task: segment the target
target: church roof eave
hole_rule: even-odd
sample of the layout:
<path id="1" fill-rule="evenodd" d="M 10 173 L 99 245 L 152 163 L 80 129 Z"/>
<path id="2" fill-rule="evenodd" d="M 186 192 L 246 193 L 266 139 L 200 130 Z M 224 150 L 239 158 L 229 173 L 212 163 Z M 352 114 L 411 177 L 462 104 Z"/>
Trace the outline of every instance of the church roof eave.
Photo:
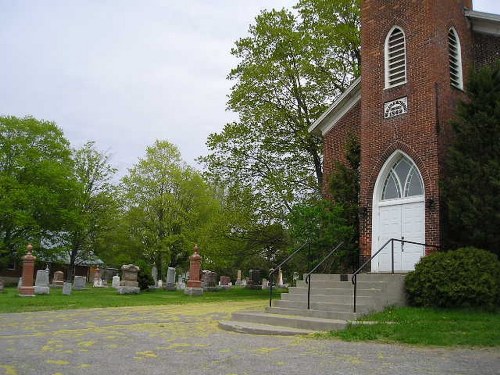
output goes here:
<path id="1" fill-rule="evenodd" d="M 465 14 L 467 18 L 471 21 L 473 31 L 475 32 L 500 36 L 500 15 L 489 13 L 474 11 L 466 11 Z"/>
<path id="2" fill-rule="evenodd" d="M 337 99 L 307 130 L 311 133 L 324 135 L 351 109 L 358 103 L 361 97 L 361 77 L 358 77 Z"/>

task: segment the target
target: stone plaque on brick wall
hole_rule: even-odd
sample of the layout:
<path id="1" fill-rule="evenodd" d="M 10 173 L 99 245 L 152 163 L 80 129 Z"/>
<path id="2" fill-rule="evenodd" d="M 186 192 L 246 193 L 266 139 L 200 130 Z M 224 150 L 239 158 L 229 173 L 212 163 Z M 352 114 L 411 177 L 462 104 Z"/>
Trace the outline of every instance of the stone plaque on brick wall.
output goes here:
<path id="1" fill-rule="evenodd" d="M 384 103 L 384 118 L 386 119 L 395 117 L 404 114 L 408 112 L 408 108 L 407 97 L 403 97 L 389 102 Z"/>

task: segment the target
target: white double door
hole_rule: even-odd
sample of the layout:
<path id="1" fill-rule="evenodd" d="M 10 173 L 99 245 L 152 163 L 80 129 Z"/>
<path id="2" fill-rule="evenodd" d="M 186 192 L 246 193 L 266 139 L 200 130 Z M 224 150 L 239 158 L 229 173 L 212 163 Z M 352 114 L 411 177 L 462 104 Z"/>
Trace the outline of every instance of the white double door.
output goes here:
<path id="1" fill-rule="evenodd" d="M 372 254 L 379 249 L 389 240 L 393 238 L 403 240 L 421 243 L 425 243 L 425 206 L 423 201 L 416 202 L 386 205 L 380 205 L 378 209 L 378 228 L 377 241 L 373 241 L 376 246 L 372 250 Z M 415 265 L 425 253 L 425 246 L 394 241 L 394 271 L 409 271 L 414 270 Z M 386 272 L 392 270 L 392 247 L 390 242 L 372 261 L 372 271 L 377 272 Z"/>

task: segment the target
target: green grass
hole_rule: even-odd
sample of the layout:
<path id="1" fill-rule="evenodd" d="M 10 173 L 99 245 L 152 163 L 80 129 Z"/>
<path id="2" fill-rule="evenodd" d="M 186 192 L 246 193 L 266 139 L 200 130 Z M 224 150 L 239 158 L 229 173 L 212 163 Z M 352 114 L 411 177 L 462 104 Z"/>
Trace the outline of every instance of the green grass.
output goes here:
<path id="1" fill-rule="evenodd" d="M 159 305 L 227 301 L 266 300 L 269 296 L 269 290 L 252 290 L 244 288 L 234 288 L 213 292 L 206 292 L 201 296 L 187 296 L 181 291 L 154 290 L 142 292 L 137 295 L 119 295 L 114 288 L 90 288 L 78 291 L 73 290 L 71 295 L 62 295 L 62 288 L 51 288 L 49 295 L 37 295 L 33 297 L 19 297 L 17 287 L 6 287 L 4 293 L 0 293 L 0 313 L 26 312 L 35 311 L 70 309 L 115 307 L 132 306 Z M 279 291 L 273 290 L 273 298 L 279 298 Z"/>
<path id="2" fill-rule="evenodd" d="M 348 341 L 374 341 L 388 343 L 400 343 L 429 346 L 472 346 L 495 347 L 500 346 L 500 313 L 471 310 L 462 310 L 419 308 L 404 307 L 402 308 L 389 308 L 382 312 L 365 316 L 360 320 L 368 322 L 374 322 L 374 324 L 353 324 L 343 331 L 334 332 L 316 335 L 323 338 L 338 338 Z"/>

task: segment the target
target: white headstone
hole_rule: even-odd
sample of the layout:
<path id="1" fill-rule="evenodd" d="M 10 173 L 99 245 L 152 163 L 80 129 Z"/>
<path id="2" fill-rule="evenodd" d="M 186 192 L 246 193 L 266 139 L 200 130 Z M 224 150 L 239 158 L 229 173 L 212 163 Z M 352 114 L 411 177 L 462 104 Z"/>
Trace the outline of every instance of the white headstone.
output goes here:
<path id="1" fill-rule="evenodd" d="M 157 286 L 158 288 L 162 288 L 163 287 L 163 283 L 162 280 L 158 280 Z"/>
<path id="2" fill-rule="evenodd" d="M 120 285 L 120 276 L 116 275 L 117 276 L 113 276 L 112 281 L 112 287 L 114 288 L 118 288 Z"/>
<path id="3" fill-rule="evenodd" d="M 284 286 L 283 285 L 283 277 L 282 272 L 280 267 L 278 274 L 278 278 L 277 285 L 280 287 Z"/>

